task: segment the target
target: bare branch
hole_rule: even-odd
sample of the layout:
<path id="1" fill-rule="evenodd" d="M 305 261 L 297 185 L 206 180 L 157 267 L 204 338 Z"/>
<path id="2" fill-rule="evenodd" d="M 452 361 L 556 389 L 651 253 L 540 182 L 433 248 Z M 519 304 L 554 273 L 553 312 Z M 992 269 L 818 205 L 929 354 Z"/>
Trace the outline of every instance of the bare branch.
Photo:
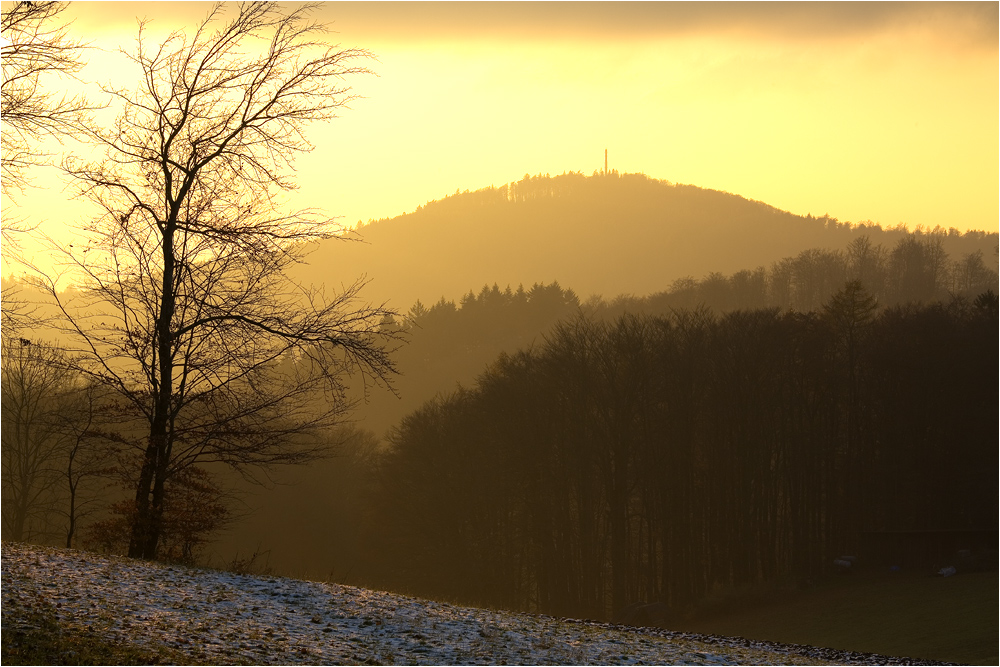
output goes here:
<path id="1" fill-rule="evenodd" d="M 81 52 L 85 45 L 68 37 L 69 24 L 58 24 L 59 17 L 67 5 L 61 2 L 22 2 L 16 3 L 2 15 L 0 22 L 5 43 L 2 49 L 2 81 L 0 87 L 3 132 L 0 141 L 2 156 L 3 194 L 9 197 L 25 188 L 28 168 L 46 163 L 50 156 L 39 151 L 39 143 L 46 138 L 58 139 L 80 128 L 87 111 L 91 108 L 84 97 L 51 92 L 45 85 L 51 77 L 74 77 L 82 67 Z M 9 233 L 17 230 L 4 227 L 5 242 Z"/>
<path id="2" fill-rule="evenodd" d="M 87 376 L 117 392 L 145 422 L 148 433 L 135 483 L 137 521 L 129 553 L 154 558 L 167 479 L 203 462 L 223 462 L 243 472 L 267 466 L 308 461 L 325 451 L 324 432 L 344 419 L 350 406 L 342 378 L 353 371 L 387 386 L 394 369 L 389 349 L 397 335 L 379 328 L 390 309 L 358 302 L 361 280 L 328 299 L 322 291 L 294 284 L 286 269 L 303 258 L 305 243 L 337 234 L 334 221 L 311 210 L 284 212 L 277 195 L 294 187 L 292 167 L 295 154 L 311 149 L 304 132 L 311 123 L 328 120 L 351 99 L 344 77 L 368 71 L 356 64 L 370 55 L 358 49 L 340 50 L 321 41 L 324 28 L 308 21 L 309 5 L 287 13 L 274 3 L 246 3 L 226 22 L 220 5 L 189 36 L 181 31 L 150 48 L 141 23 L 136 51 L 127 54 L 139 72 L 136 90 L 105 89 L 123 109 L 114 126 L 87 130 L 105 154 L 91 165 L 67 161 L 63 169 L 78 182 L 79 194 L 95 202 L 103 213 L 84 228 L 91 242 L 84 249 L 66 248 L 64 256 L 85 286 L 74 303 L 62 299 L 51 280 L 47 288 L 62 312 L 63 330 L 79 342 L 67 352 Z"/>

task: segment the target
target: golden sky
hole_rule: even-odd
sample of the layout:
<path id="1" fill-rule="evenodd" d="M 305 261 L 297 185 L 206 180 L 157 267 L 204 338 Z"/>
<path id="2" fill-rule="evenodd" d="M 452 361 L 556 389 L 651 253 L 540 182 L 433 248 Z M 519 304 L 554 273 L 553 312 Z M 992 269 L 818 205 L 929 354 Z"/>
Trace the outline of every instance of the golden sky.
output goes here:
<path id="1" fill-rule="evenodd" d="M 600 170 L 607 148 L 611 169 L 736 193 L 799 214 L 830 215 L 844 221 L 998 231 L 999 128 L 998 3 L 333 3 L 323 4 L 317 18 L 332 23 L 336 43 L 370 49 L 377 57 L 369 66 L 377 76 L 361 76 L 350 82 L 359 98 L 334 122 L 311 128 L 316 151 L 297 160 L 301 202 L 353 222 L 397 215 L 456 191 L 502 184 L 528 174 Z M 72 4 L 73 30 L 96 47 L 109 50 L 134 45 L 136 17 L 152 18 L 154 29 L 185 29 L 206 15 L 206 3 L 81 2 Z M 28 191 L 21 203 L 35 218 L 69 220 L 79 215 L 60 189 Z M 112 56 L 93 50 L 85 79 L 127 82 L 129 74 L 113 64 Z"/>

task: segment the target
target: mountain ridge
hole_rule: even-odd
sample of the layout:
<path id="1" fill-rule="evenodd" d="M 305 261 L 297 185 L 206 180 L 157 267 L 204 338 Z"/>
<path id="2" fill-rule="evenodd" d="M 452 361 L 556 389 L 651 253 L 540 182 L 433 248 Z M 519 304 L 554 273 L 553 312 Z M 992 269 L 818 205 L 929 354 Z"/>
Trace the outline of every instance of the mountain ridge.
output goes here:
<path id="1" fill-rule="evenodd" d="M 763 267 L 808 248 L 841 249 L 857 236 L 869 236 L 873 244 L 891 245 L 910 232 L 902 225 L 886 228 L 872 222 L 845 223 L 831 217 L 800 216 L 736 194 L 612 171 L 588 176 L 573 171 L 556 176 L 526 176 L 517 182 L 457 193 L 425 204 L 412 212 L 359 225 L 350 235 L 362 243 L 321 242 L 295 277 L 305 282 L 332 284 L 365 275 L 370 282 L 362 294 L 374 301 L 387 301 L 403 312 L 417 300 L 457 299 L 472 285 L 559 284 L 572 287 L 583 300 L 591 296 L 645 295 L 665 291 L 675 280 Z M 949 255 L 958 257 L 981 250 L 995 262 L 996 234 L 938 229 Z"/>

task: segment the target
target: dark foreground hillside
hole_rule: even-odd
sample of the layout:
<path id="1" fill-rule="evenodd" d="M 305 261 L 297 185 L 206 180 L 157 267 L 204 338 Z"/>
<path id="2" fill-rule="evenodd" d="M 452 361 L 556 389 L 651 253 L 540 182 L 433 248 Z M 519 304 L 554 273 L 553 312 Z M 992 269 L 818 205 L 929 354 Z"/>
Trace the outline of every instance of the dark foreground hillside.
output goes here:
<path id="1" fill-rule="evenodd" d="M 888 568 L 868 567 L 853 575 L 834 575 L 816 582 L 805 590 L 774 587 L 725 599 L 714 600 L 691 618 L 680 621 L 675 627 L 691 631 L 743 636 L 758 639 L 856 649 L 887 654 L 903 654 L 970 665 L 998 665 L 998 575 L 996 571 L 970 572 L 948 577 L 937 576 L 925 569 L 892 571 Z"/>
<path id="2" fill-rule="evenodd" d="M 2 547 L 3 664 L 652 664 L 936 664 L 910 659 L 650 629 L 643 629 L 461 607 L 339 585 L 161 565 L 72 551 L 4 543 Z"/>

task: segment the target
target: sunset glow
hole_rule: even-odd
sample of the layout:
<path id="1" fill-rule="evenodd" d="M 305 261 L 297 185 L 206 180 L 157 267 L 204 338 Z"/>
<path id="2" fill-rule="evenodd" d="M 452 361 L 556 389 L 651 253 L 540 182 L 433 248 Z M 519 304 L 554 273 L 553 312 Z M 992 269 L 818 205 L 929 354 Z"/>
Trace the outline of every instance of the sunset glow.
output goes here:
<path id="1" fill-rule="evenodd" d="M 1000 300 L 1000 2 L 112 2 L 2 1 L 1 320 L 3 664 L 254 664 L 997 664 L 997 426 Z"/>
<path id="2" fill-rule="evenodd" d="M 797 214 L 831 215 L 843 221 L 998 230 L 998 76 L 997 5 L 992 3 L 773 3 L 513 3 L 326 3 L 318 20 L 331 22 L 340 45 L 367 48 L 377 57 L 368 65 L 375 74 L 348 81 L 359 98 L 334 123 L 311 128 L 315 150 L 297 161 L 298 202 L 340 217 L 347 224 L 397 215 L 457 191 L 503 184 L 529 174 L 602 169 L 606 148 L 611 169 L 736 193 Z M 148 17 L 154 31 L 190 28 L 207 12 L 206 3 L 81 3 L 70 7 L 76 32 L 98 49 L 133 48 L 138 17 Z M 35 182 L 51 189 L 25 192 L 23 205 L 35 219 L 69 221 L 81 214 L 56 187 L 56 178 L 38 175 Z M 133 85 L 112 54 L 92 51 L 84 79 Z"/>

